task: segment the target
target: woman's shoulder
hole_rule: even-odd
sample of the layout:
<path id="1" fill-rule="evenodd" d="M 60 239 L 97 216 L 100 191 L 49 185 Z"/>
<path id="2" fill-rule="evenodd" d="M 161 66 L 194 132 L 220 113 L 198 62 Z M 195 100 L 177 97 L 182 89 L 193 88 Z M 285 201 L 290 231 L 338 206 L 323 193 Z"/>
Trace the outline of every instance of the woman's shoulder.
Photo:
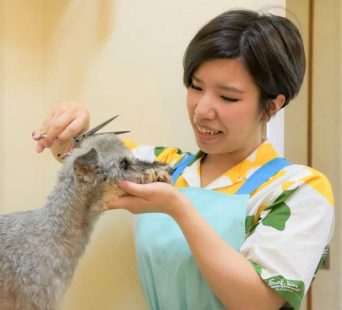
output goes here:
<path id="1" fill-rule="evenodd" d="M 332 188 L 328 179 L 322 172 L 308 166 L 297 164 L 290 164 L 282 169 L 253 193 L 252 200 L 251 202 L 254 206 L 254 202 L 261 201 L 265 204 L 269 204 L 280 199 L 279 197 L 285 197 L 292 200 L 307 200 L 314 201 L 321 205 L 334 206 L 334 200 Z"/>
<path id="2" fill-rule="evenodd" d="M 325 197 L 332 207 L 334 204 L 333 193 L 331 185 L 329 180 L 325 174 L 314 168 L 304 165 L 297 164 L 293 164 L 286 167 L 285 172 L 285 179 L 288 185 L 294 188 L 303 187 L 308 187 L 312 193 L 317 195 Z"/>
<path id="3" fill-rule="evenodd" d="M 280 171 L 253 194 L 248 204 L 248 214 L 247 218 L 248 228 L 247 230 L 251 235 L 258 225 L 260 231 L 261 227 L 270 226 L 284 233 L 293 231 L 297 231 L 300 226 L 305 222 L 308 229 L 309 223 L 315 227 L 309 229 L 311 232 L 318 229 L 315 225 L 323 224 L 327 240 L 330 239 L 333 231 L 334 213 L 334 201 L 332 189 L 328 178 L 321 172 L 305 165 L 291 164 Z"/>

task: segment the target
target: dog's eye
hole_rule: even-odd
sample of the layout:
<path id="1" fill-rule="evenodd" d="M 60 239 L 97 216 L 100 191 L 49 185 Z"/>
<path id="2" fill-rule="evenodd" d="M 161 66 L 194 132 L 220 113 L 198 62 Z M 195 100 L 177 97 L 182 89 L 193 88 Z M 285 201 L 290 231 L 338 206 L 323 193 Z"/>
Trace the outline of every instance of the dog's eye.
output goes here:
<path id="1" fill-rule="evenodd" d="M 128 159 L 127 158 L 123 158 L 120 162 L 120 164 L 119 164 L 121 169 L 126 170 L 128 169 L 129 165 L 130 164 Z"/>

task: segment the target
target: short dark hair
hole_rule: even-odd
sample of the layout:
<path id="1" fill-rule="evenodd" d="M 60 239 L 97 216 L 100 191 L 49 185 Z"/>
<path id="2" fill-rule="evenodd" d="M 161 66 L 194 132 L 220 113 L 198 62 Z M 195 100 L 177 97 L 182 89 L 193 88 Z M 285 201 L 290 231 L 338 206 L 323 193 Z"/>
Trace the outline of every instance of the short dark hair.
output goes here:
<path id="1" fill-rule="evenodd" d="M 183 81 L 187 88 L 192 84 L 192 76 L 202 63 L 211 60 L 221 58 L 240 58 L 260 89 L 261 101 L 261 111 L 268 114 L 269 109 L 267 101 L 274 98 L 279 94 L 283 94 L 286 98 L 284 106 L 298 94 L 305 74 L 305 55 L 302 38 L 297 28 L 291 21 L 284 17 L 268 14 L 260 14 L 254 11 L 246 10 L 232 10 L 224 13 L 211 20 L 204 26 L 199 31 L 191 41 L 186 50 L 183 63 L 184 67 Z"/>

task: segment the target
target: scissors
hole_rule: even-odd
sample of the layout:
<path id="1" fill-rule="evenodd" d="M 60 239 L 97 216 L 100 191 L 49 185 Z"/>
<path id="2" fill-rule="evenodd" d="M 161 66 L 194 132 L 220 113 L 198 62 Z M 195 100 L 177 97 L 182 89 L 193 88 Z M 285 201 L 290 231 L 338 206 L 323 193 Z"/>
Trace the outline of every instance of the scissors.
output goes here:
<path id="1" fill-rule="evenodd" d="M 118 117 L 120 115 L 116 115 L 105 121 L 84 133 L 78 135 L 73 138 L 71 142 L 72 143 L 68 142 L 62 145 L 55 144 L 51 147 L 51 151 L 56 159 L 61 162 L 62 162 L 67 155 L 71 150 L 71 149 L 79 147 L 83 140 L 93 135 L 98 134 L 105 134 L 103 133 L 97 133 L 98 131 Z M 130 132 L 131 131 L 116 131 L 112 132 L 104 132 L 106 133 L 115 134 L 113 135 L 118 135 Z M 39 134 L 36 140 L 42 139 L 46 137 L 46 134 Z"/>

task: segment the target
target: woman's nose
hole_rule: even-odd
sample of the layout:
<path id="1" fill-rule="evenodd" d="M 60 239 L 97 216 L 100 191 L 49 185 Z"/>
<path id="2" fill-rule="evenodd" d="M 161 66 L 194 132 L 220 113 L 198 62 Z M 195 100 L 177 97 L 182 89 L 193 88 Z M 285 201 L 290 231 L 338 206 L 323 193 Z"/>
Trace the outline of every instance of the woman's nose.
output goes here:
<path id="1" fill-rule="evenodd" d="M 198 98 L 198 100 L 195 109 L 195 113 L 198 118 L 203 119 L 214 119 L 216 115 L 216 112 L 214 107 L 213 98 L 211 98 L 210 94 L 204 93 Z"/>

